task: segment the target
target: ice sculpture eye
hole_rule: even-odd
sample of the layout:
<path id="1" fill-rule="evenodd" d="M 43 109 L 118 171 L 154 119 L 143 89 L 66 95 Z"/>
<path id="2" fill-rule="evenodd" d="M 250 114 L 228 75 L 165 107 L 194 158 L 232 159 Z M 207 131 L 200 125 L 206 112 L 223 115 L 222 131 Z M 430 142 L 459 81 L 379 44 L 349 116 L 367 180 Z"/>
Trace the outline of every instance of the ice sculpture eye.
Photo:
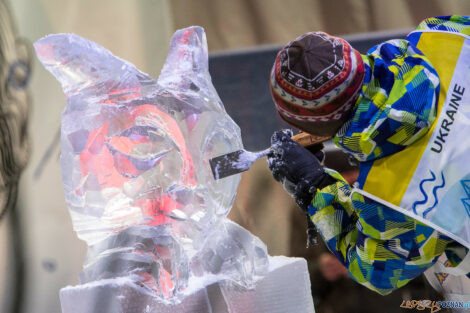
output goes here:
<path id="1" fill-rule="evenodd" d="M 127 135 L 113 137 L 113 138 L 108 145 L 109 150 L 113 156 L 113 160 L 116 168 L 123 176 L 130 177 L 136 177 L 141 173 L 152 169 L 172 148 L 168 148 L 161 151 L 160 146 L 155 143 L 155 138 L 150 139 L 148 134 L 147 136 L 138 134 L 129 134 Z M 160 137 L 160 143 L 163 142 L 162 137 Z M 134 131 L 137 129 L 131 129 L 128 131 Z"/>

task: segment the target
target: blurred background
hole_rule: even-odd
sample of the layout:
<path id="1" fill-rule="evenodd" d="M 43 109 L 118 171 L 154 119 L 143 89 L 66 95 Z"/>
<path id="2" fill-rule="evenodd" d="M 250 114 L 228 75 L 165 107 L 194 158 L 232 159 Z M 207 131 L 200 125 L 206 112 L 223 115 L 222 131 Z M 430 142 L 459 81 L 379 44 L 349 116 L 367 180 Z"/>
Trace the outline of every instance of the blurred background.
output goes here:
<path id="1" fill-rule="evenodd" d="M 12 205 L 0 221 L 0 313 L 60 313 L 58 290 L 64 286 L 77 284 L 86 249 L 86 245 L 75 236 L 63 196 L 58 158 L 60 153 L 59 138 L 60 113 L 65 104 L 65 98 L 58 83 L 37 61 L 29 45 L 49 33 L 75 33 L 98 43 L 143 71 L 157 77 L 168 51 L 169 41 L 174 30 L 192 25 L 205 27 L 211 56 L 210 67 L 214 83 L 229 113 L 241 127 L 246 148 L 259 149 L 269 146 L 269 133 L 284 126 L 274 112 L 267 87 L 269 68 L 279 47 L 307 31 L 322 30 L 334 35 L 344 35 L 363 52 L 375 43 L 387 38 L 402 37 L 426 17 L 451 14 L 470 15 L 470 1 L 462 0 L 228 0 L 0 0 L 0 32 L 10 32 L 17 38 L 25 38 L 27 48 L 14 52 L 33 62 L 22 73 L 29 97 L 28 125 L 29 160 L 21 176 L 17 205 Z M 260 160 L 244 175 L 230 217 L 266 242 L 270 255 L 302 256 L 308 259 L 315 305 L 317 313 L 342 312 L 411 312 L 399 307 L 403 300 L 437 298 L 421 278 L 384 298 L 349 280 L 344 269 L 327 252 L 323 244 L 306 249 L 306 219 L 281 186 L 271 178 L 265 160 Z M 330 167 L 337 168 L 353 183 L 356 169 L 349 165 L 346 158 L 327 143 L 327 162 Z M 12 57 L 0 65 L 7 74 Z M 10 47 L 1 41 L 0 52 Z"/>

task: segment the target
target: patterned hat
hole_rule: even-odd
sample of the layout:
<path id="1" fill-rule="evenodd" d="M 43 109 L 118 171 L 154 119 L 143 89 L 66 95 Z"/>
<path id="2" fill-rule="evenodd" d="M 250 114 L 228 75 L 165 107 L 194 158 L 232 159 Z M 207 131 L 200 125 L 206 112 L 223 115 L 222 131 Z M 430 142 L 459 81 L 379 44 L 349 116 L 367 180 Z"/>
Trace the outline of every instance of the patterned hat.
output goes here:
<path id="1" fill-rule="evenodd" d="M 346 120 L 360 92 L 364 76 L 364 66 L 360 54 L 343 39 L 331 36 L 322 32 L 312 32 L 303 35 L 288 44 L 279 51 L 271 72 L 270 86 L 272 95 L 277 111 L 286 122 L 308 133 L 319 136 L 324 137 L 321 141 L 331 138 Z"/>

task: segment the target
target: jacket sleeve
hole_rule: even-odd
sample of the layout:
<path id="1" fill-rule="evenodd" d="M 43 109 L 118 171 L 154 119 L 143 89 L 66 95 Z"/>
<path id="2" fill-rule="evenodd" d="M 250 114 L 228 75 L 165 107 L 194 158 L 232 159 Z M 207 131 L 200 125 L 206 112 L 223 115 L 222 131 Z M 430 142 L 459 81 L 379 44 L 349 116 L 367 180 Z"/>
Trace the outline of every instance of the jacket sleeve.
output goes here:
<path id="1" fill-rule="evenodd" d="M 374 202 L 370 201 L 355 193 L 351 195 L 351 188 L 345 180 L 336 172 L 328 172 L 337 179 L 336 183 L 317 191 L 308 210 L 310 218 L 330 250 L 347 268 L 350 276 L 359 283 L 383 295 L 387 294 L 404 285 L 430 267 L 444 251 L 447 245 L 451 240 L 428 227 L 400 213 Z"/>
<path id="2" fill-rule="evenodd" d="M 429 30 L 459 33 L 466 35 L 470 35 L 470 16 L 450 15 L 448 16 L 441 16 L 428 18 L 422 21 L 418 26 L 416 30 Z"/>
<path id="3" fill-rule="evenodd" d="M 352 113 L 349 123 L 338 132 L 334 139 L 337 145 L 360 161 L 369 161 L 389 155 L 399 151 L 414 143 L 428 131 L 436 117 L 436 105 L 439 93 L 439 80 L 438 75 L 428 59 L 412 44 L 406 40 L 391 40 L 373 47 L 366 55 L 362 55 L 365 71 L 363 86 Z"/>

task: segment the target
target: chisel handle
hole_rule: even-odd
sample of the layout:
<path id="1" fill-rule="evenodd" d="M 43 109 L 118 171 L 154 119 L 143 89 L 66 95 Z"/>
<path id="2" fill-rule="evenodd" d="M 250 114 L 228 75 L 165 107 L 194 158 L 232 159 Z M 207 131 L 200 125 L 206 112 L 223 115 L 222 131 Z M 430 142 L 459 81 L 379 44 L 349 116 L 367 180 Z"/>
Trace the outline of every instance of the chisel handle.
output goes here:
<path id="1" fill-rule="evenodd" d="M 325 136 L 319 136 L 313 135 L 303 132 L 302 132 L 291 137 L 291 139 L 295 141 L 304 147 L 308 147 L 319 144 L 329 139 L 331 139 L 331 137 Z"/>

